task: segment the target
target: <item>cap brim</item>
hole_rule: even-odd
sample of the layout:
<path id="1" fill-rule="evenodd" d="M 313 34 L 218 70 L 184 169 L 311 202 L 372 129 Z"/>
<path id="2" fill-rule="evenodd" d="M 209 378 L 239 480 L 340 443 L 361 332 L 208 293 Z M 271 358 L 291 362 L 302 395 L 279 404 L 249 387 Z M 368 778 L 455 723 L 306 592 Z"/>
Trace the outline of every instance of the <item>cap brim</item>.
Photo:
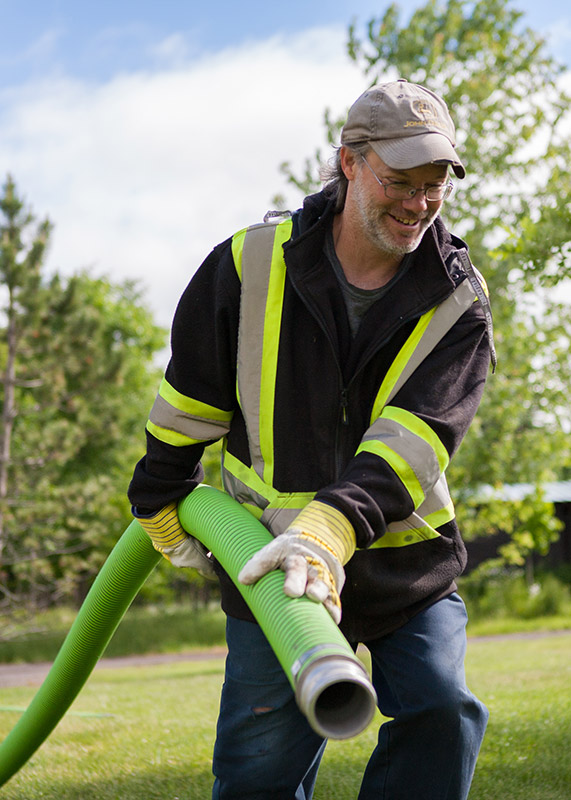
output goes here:
<path id="1" fill-rule="evenodd" d="M 449 164 L 457 177 L 461 179 L 465 177 L 466 171 L 449 139 L 442 134 L 434 132 L 392 139 L 371 140 L 368 142 L 377 155 L 392 169 L 404 170 L 434 163 Z"/>

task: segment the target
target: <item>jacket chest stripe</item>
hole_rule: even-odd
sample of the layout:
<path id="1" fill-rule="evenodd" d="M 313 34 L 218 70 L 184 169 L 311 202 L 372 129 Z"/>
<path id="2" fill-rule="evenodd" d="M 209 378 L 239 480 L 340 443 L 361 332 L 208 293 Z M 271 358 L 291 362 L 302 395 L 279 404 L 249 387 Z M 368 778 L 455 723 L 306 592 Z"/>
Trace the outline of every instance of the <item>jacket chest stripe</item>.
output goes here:
<path id="1" fill-rule="evenodd" d="M 436 311 L 436 307 L 427 312 L 421 317 L 390 367 L 382 383 L 374 402 L 371 414 L 371 423 L 380 415 L 382 409 L 394 394 L 396 385 L 405 367 L 415 352 L 427 329 Z"/>
<path id="2" fill-rule="evenodd" d="M 279 341 L 285 284 L 285 265 L 283 257 L 283 245 L 291 236 L 291 219 L 277 225 L 255 226 L 248 229 L 239 246 L 237 241 L 234 255 L 239 261 L 242 278 L 242 289 L 238 349 L 238 398 L 247 425 L 252 465 L 257 475 L 268 485 L 272 485 L 274 468 L 273 425 Z M 249 266 L 245 271 L 241 269 L 244 258 Z"/>
<path id="3" fill-rule="evenodd" d="M 468 309 L 476 299 L 476 293 L 468 280 L 459 285 L 452 294 L 441 303 L 421 316 L 417 324 L 398 354 L 383 381 L 373 405 L 371 416 L 371 422 L 380 416 L 383 408 L 397 393 L 417 367 L 437 345 L 444 336 Z"/>

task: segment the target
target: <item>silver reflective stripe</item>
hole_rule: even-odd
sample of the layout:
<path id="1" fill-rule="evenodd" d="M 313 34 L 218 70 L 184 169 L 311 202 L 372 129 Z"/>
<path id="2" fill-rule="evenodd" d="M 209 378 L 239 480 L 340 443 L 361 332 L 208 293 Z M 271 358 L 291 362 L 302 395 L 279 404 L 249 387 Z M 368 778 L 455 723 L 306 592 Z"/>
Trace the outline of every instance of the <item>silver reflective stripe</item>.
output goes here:
<path id="1" fill-rule="evenodd" d="M 262 495 L 256 492 L 246 483 L 242 481 L 232 473 L 223 465 L 222 470 L 223 486 L 225 491 L 241 504 L 254 508 L 259 509 L 259 513 L 255 516 L 260 516 L 263 510 L 267 505 L 267 499 Z"/>
<path id="2" fill-rule="evenodd" d="M 293 522 L 306 505 L 313 499 L 315 492 L 306 492 L 278 493 L 264 511 L 261 517 L 261 521 L 268 527 L 274 536 L 283 533 Z"/>
<path id="3" fill-rule="evenodd" d="M 444 475 L 433 448 L 429 448 L 430 452 L 426 470 L 421 476 L 420 485 L 427 488 L 430 482 L 429 474 L 436 478 L 438 468 L 439 478 L 425 494 L 424 498 L 413 514 L 401 521 L 390 523 L 386 532 L 372 547 L 400 547 L 439 537 L 436 528 L 454 519 L 454 510 Z M 382 411 L 394 397 L 418 367 L 465 312 L 469 309 L 476 298 L 476 293 L 470 281 L 464 280 L 451 295 L 436 308 L 418 342 L 409 356 L 402 354 L 406 362 L 395 380 L 390 378 L 390 371 L 380 389 L 374 405 L 372 427 L 380 420 Z M 364 437 L 363 443 L 370 438 L 368 430 Z M 410 457 L 407 452 L 406 461 Z M 395 439 L 391 441 L 391 448 Z"/>
<path id="4" fill-rule="evenodd" d="M 262 391 L 261 376 L 263 360 L 264 337 L 267 306 L 276 224 L 262 224 L 248 229 L 245 236 L 242 255 L 242 288 L 238 344 L 238 396 L 246 424 L 250 451 L 253 468 L 260 478 L 264 478 L 264 459 L 260 426 L 261 398 Z"/>
<path id="5" fill-rule="evenodd" d="M 425 331 L 411 356 L 401 371 L 382 404 L 384 406 L 395 396 L 415 370 L 430 353 L 444 336 L 470 307 L 477 296 L 469 280 L 464 280 L 450 296 L 437 307 Z"/>
<path id="6" fill-rule="evenodd" d="M 455 516 L 453 504 L 449 493 L 445 475 L 442 474 L 430 493 L 418 509 L 406 519 L 390 523 L 385 534 L 372 545 L 373 548 L 400 547 L 414 544 L 431 539 L 438 538 L 440 535 L 436 529 L 441 526 L 453 520 Z"/>
<path id="7" fill-rule="evenodd" d="M 217 440 L 227 434 L 231 423 L 224 421 L 204 418 L 182 411 L 166 401 L 163 397 L 157 395 L 149 416 L 149 419 L 153 426 L 177 433 L 194 440 L 199 441 Z"/>
<path id="8" fill-rule="evenodd" d="M 315 492 L 279 493 L 272 487 L 265 484 L 251 468 L 247 467 L 224 449 L 222 460 L 222 472 L 224 489 L 232 496 L 247 508 L 253 514 L 275 535 L 283 532 L 305 506 L 314 496 Z"/>
<path id="9" fill-rule="evenodd" d="M 432 515 L 439 512 L 443 509 L 449 507 L 451 500 L 445 475 L 442 474 L 424 501 L 412 515 L 404 520 L 395 522 L 389 524 L 388 528 L 393 531 L 404 530 L 408 527 L 411 520 L 418 520 Z"/>
<path id="10" fill-rule="evenodd" d="M 363 438 L 359 451 L 366 449 L 362 444 L 371 441 L 383 446 L 400 457 L 400 461 L 405 465 L 404 475 L 396 465 L 393 467 L 410 492 L 409 484 L 418 482 L 422 491 L 423 498 L 429 492 L 441 474 L 441 468 L 435 451 L 427 441 L 405 428 L 398 422 L 381 416 L 370 427 Z"/>
<path id="11" fill-rule="evenodd" d="M 276 376 L 285 280 L 285 263 L 283 257 L 283 245 L 291 236 L 292 223 L 290 218 L 284 222 L 253 226 L 235 236 L 233 242 L 233 255 L 237 271 L 242 283 L 238 345 L 238 399 L 246 424 L 251 466 L 247 466 L 226 451 L 223 456 L 223 476 L 224 488 L 263 522 L 276 535 L 283 532 L 313 497 L 316 492 L 307 492 L 280 494 L 273 486 L 273 414 Z"/>

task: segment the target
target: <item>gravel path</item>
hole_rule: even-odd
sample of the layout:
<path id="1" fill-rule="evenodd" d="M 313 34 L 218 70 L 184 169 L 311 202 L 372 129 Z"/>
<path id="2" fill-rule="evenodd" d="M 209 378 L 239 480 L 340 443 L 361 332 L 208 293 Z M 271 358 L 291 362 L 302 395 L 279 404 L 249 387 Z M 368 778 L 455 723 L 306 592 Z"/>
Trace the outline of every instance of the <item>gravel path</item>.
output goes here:
<path id="1" fill-rule="evenodd" d="M 183 653 L 144 655 L 136 655 L 127 657 L 109 658 L 101 658 L 96 665 L 95 670 L 138 666 L 149 666 L 169 663 L 189 661 L 200 661 L 226 657 L 226 647 L 218 647 L 205 650 L 199 650 Z M 0 688 L 20 686 L 40 686 L 52 666 L 52 662 L 42 662 L 40 663 L 12 664 L 0 664 Z"/>
<path id="2" fill-rule="evenodd" d="M 94 669 L 117 668 L 139 666 L 148 666 L 188 661 L 201 661 L 226 657 L 226 647 L 217 647 L 212 649 L 191 651 L 184 653 L 138 655 L 116 658 L 101 658 Z M 0 688 L 20 686 L 40 686 L 51 668 L 51 661 L 41 663 L 13 664 L 0 664 Z M 554 631 L 526 632 L 502 635 L 474 637 L 469 638 L 470 642 L 486 641 L 506 639 L 521 640 L 563 635 L 571 635 L 571 630 Z"/>

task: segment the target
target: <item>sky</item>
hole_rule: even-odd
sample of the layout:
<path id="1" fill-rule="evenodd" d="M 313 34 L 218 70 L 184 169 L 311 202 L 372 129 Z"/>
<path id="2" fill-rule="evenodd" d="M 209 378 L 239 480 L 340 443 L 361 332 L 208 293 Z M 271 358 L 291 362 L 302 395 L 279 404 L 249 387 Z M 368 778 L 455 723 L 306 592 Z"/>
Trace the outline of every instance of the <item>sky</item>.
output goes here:
<path id="1" fill-rule="evenodd" d="M 0 181 L 9 173 L 38 220 L 49 216 L 54 226 L 46 268 L 67 275 L 86 267 L 94 277 L 104 276 L 116 281 L 139 280 L 146 303 L 158 324 L 169 327 L 178 298 L 192 275 L 213 246 L 244 226 L 261 220 L 278 191 L 296 208 L 302 196 L 287 186 L 278 166 L 288 159 L 297 173 L 317 149 L 327 152 L 322 118 L 326 107 L 339 117 L 366 87 L 365 79 L 345 53 L 347 26 L 354 19 L 358 26 L 383 13 L 388 3 L 369 0 L 291 0 L 286 4 L 248 0 L 210 3 L 193 0 L 101 0 L 81 3 L 76 0 L 0 0 Z M 512 6 L 524 13 L 523 22 L 545 37 L 550 54 L 571 69 L 571 15 L 567 0 L 538 3 L 534 0 L 514 0 Z M 424 2 L 400 0 L 402 22 Z"/>

